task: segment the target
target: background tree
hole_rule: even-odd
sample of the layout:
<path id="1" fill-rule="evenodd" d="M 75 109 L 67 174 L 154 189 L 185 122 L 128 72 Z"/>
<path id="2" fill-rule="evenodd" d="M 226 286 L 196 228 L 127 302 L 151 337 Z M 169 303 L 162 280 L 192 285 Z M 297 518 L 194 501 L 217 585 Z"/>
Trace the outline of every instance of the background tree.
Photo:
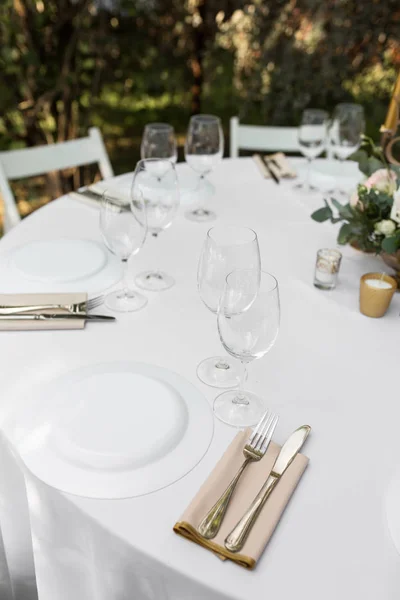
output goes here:
<path id="1" fill-rule="evenodd" d="M 349 100 L 363 103 L 366 109 L 368 130 L 376 140 L 385 115 L 397 71 L 400 67 L 400 7 L 397 0 L 375 0 L 366 7 L 355 0 L 247 0 L 1 0 L 0 8 L 0 149 L 55 142 L 86 135 L 89 125 L 101 127 L 116 173 L 132 170 L 138 158 L 141 135 L 145 122 L 166 121 L 174 125 L 181 145 L 190 115 L 199 111 L 220 114 L 227 134 L 229 117 L 238 113 L 245 121 L 263 124 L 297 125 L 303 108 L 310 105 L 331 110 L 337 102 Z M 16 186 L 15 192 L 24 213 L 40 197 L 43 202 L 94 176 L 91 171 L 51 174 L 48 181 L 41 180 L 39 187 Z"/>

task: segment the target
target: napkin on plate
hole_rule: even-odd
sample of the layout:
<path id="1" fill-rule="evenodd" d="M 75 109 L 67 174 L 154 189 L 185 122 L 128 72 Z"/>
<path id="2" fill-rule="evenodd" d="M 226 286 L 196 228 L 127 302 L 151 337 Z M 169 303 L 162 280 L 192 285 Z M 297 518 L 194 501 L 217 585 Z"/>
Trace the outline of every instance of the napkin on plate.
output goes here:
<path id="1" fill-rule="evenodd" d="M 93 207 L 99 208 L 101 205 L 102 198 L 105 191 L 109 192 L 115 199 L 120 201 L 123 203 L 129 202 L 130 197 L 131 181 L 120 184 L 115 181 L 111 183 L 107 180 L 102 180 L 91 185 L 69 193 L 70 197 L 83 203 Z"/>
<path id="2" fill-rule="evenodd" d="M 83 302 L 87 300 L 87 293 L 51 293 L 41 294 L 33 293 L 31 294 L 0 294 L 0 306 L 7 306 L 36 305 L 43 304 L 67 304 Z M 51 320 L 46 321 L 22 320 L 12 319 L 11 314 L 8 320 L 0 319 L 0 330 L 4 331 L 15 330 L 44 330 L 67 329 L 83 329 L 85 325 L 85 320 L 81 319 Z M 46 309 L 35 312 L 39 313 L 65 313 L 65 310 Z M 36 314 L 32 312 L 28 314 Z"/>
<path id="3" fill-rule="evenodd" d="M 248 508 L 270 473 L 274 462 L 280 450 L 280 446 L 271 442 L 266 454 L 260 461 L 249 464 L 238 483 L 221 527 L 216 537 L 208 541 L 200 535 L 197 528 L 208 510 L 212 507 L 229 484 L 244 460 L 243 448 L 250 434 L 250 429 L 238 433 L 199 491 L 174 527 L 175 532 L 213 552 L 220 558 L 229 559 L 248 569 L 254 569 L 275 528 L 308 463 L 308 457 L 298 454 L 279 482 L 264 506 L 240 553 L 232 553 L 225 548 L 224 540 Z"/>
<path id="4" fill-rule="evenodd" d="M 296 171 L 291 167 L 289 162 L 286 156 L 281 152 L 276 153 L 268 155 L 264 155 L 265 160 L 266 159 L 270 161 L 268 163 L 271 170 L 275 173 L 278 178 L 292 178 L 296 177 Z M 272 178 L 270 173 L 264 164 L 259 155 L 255 154 L 253 157 L 262 174 L 266 178 Z"/>

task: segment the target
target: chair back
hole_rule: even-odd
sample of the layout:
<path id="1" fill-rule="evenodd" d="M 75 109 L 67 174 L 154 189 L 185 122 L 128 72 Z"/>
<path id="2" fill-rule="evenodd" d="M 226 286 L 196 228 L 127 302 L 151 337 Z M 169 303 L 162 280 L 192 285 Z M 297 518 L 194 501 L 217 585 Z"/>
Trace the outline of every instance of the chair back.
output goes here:
<path id="1" fill-rule="evenodd" d="M 113 177 L 113 170 L 100 131 L 97 127 L 89 128 L 89 137 L 64 142 L 23 149 L 0 152 L 0 191 L 3 197 L 4 209 L 5 231 L 18 224 L 21 218 L 19 214 L 16 202 L 8 182 L 16 179 L 41 175 L 50 171 L 61 170 L 97 162 L 102 178 Z"/>
<path id="2" fill-rule="evenodd" d="M 238 117 L 232 117 L 230 121 L 230 154 L 231 158 L 236 158 L 240 149 L 247 150 L 266 151 L 299 152 L 298 137 L 298 128 L 294 127 L 257 126 L 251 125 L 241 125 Z"/>

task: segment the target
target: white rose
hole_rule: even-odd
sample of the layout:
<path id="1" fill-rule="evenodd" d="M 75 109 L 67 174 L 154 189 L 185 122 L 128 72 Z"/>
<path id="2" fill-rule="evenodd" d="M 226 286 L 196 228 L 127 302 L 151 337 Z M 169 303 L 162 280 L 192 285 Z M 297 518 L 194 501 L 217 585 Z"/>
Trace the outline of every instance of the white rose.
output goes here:
<path id="1" fill-rule="evenodd" d="M 381 235 L 388 236 L 392 235 L 396 229 L 396 227 L 395 223 L 391 220 L 383 220 L 375 224 L 375 231 L 376 233 Z"/>
<path id="2" fill-rule="evenodd" d="M 400 223 L 400 186 L 399 188 L 393 195 L 393 203 L 390 218 L 398 223 Z"/>

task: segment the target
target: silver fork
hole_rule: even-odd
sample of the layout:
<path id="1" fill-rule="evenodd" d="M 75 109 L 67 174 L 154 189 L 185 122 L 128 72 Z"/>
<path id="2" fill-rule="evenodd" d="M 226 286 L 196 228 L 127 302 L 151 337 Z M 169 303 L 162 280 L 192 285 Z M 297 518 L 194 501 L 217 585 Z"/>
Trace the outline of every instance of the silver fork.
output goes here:
<path id="1" fill-rule="evenodd" d="M 45 310 L 49 309 L 52 310 L 60 310 L 58 309 L 66 310 L 71 313 L 78 313 L 87 312 L 101 305 L 104 299 L 104 295 L 100 295 L 80 303 L 62 304 L 53 304 L 31 305 L 9 306 L 0 305 L 0 315 L 9 315 L 23 313 L 28 313 L 32 311 Z"/>
<path id="2" fill-rule="evenodd" d="M 278 421 L 279 417 L 273 413 L 267 411 L 252 432 L 243 449 L 244 461 L 240 468 L 226 489 L 214 505 L 202 520 L 198 528 L 199 533 L 207 539 L 212 539 L 217 535 L 227 510 L 231 498 L 238 482 L 245 469 L 250 462 L 259 461 L 265 455 Z"/>

